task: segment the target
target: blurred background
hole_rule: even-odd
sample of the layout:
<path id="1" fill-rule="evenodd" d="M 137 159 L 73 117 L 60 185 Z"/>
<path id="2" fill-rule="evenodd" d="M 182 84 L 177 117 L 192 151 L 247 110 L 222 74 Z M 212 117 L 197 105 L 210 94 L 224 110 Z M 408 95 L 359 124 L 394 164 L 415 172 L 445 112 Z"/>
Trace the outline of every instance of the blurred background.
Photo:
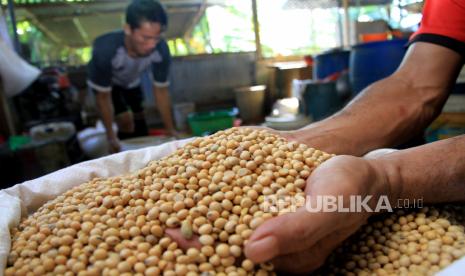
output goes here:
<path id="1" fill-rule="evenodd" d="M 408 37 L 417 30 L 422 17 L 423 0 L 161 0 L 169 16 L 168 31 L 164 34 L 173 57 L 170 75 L 170 90 L 175 124 L 181 138 L 211 134 L 218 130 L 241 125 L 262 125 L 281 130 L 292 130 L 325 118 L 338 111 L 368 85 L 394 72 L 405 54 Z M 125 0 L 0 0 L 0 149 L 1 187 L 7 187 L 85 160 L 101 157 L 108 154 L 104 129 L 100 121 L 94 98 L 86 83 L 87 77 L 86 67 L 91 57 L 93 40 L 100 35 L 121 28 L 125 21 L 125 10 L 129 2 Z M 460 75 L 442 114 L 423 135 L 428 142 L 465 133 L 465 110 L 464 73 Z M 146 74 L 142 79 L 150 136 L 122 141 L 123 150 L 135 149 L 158 144 L 175 139 L 165 132 L 153 98 L 150 78 Z"/>

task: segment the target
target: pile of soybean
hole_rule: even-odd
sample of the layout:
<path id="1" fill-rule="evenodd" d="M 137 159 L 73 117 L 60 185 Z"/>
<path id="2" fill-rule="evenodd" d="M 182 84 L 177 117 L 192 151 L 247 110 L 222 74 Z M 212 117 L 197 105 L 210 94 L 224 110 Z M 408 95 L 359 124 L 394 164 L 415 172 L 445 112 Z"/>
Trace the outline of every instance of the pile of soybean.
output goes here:
<path id="1" fill-rule="evenodd" d="M 211 136 L 197 139 L 161 160 L 153 161 L 144 168 L 132 174 L 104 179 L 95 179 L 72 189 L 41 207 L 38 211 L 23 220 L 17 229 L 12 230 L 12 247 L 4 275 L 198 275 L 202 274 L 225 275 L 267 275 L 275 273 L 271 264 L 255 264 L 244 257 L 243 249 L 253 230 L 269 218 L 289 211 L 269 213 L 262 208 L 267 196 L 286 196 L 303 198 L 306 180 L 317 165 L 329 159 L 331 155 L 295 142 L 289 142 L 283 138 L 263 130 L 233 128 Z M 196 235 L 202 245 L 200 249 L 192 248 L 183 251 L 164 231 L 168 228 L 179 228 L 184 238 L 189 239 Z"/>
<path id="2" fill-rule="evenodd" d="M 442 205 L 419 208 L 399 209 L 394 212 L 372 217 L 369 222 L 337 249 L 328 259 L 322 269 L 314 274 L 325 275 L 433 275 L 450 265 L 451 263 L 465 255 L 465 236 L 464 232 L 465 218 L 465 207 L 457 205 Z"/>
<path id="3" fill-rule="evenodd" d="M 12 232 L 12 247 L 4 275 L 257 275 L 274 275 L 273 266 L 269 264 L 255 264 L 244 257 L 243 249 L 253 230 L 269 218 L 286 213 L 297 206 L 285 206 L 281 209 L 270 209 L 268 199 L 278 199 L 288 196 L 303 204 L 306 179 L 317 166 L 333 156 L 262 130 L 233 128 L 211 136 L 197 139 L 163 159 L 153 161 L 144 168 L 129 175 L 93 180 L 76 187 L 42 206 L 37 212 L 26 218 Z M 330 256 L 324 266 L 315 274 L 330 275 L 423 275 L 434 274 L 465 254 L 464 207 L 447 206 L 400 210 L 374 217 Z M 178 229 L 187 240 L 197 237 L 202 247 L 184 250 L 164 232 L 168 228 Z"/>

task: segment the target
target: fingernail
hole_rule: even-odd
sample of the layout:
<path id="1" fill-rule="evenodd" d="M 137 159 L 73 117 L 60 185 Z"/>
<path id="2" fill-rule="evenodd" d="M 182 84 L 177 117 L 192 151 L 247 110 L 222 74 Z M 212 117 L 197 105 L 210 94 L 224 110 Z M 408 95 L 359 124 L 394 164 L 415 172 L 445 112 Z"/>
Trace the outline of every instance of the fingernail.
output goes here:
<path id="1" fill-rule="evenodd" d="M 278 243 L 275 237 L 269 236 L 256 241 L 252 241 L 247 244 L 246 248 L 247 257 L 258 263 L 267 261 L 273 258 L 278 255 Z"/>

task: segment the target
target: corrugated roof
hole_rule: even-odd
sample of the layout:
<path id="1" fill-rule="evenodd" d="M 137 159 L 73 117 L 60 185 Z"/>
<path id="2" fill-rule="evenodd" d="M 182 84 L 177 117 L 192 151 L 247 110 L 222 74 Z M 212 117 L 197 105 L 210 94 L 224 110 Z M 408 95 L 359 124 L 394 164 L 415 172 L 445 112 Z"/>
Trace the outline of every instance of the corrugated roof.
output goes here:
<path id="1" fill-rule="evenodd" d="M 87 0 L 68 1 L 62 0 L 15 0 L 15 9 L 18 21 L 26 19 L 31 21 L 49 37 L 56 42 L 71 47 L 82 47 L 89 46 L 95 38 L 101 34 L 117 29 L 121 28 L 124 23 L 124 16 L 126 7 L 130 1 L 126 0 L 95 0 L 91 1 Z M 207 2 L 203 0 L 161 0 L 167 9 L 169 20 L 168 29 L 165 35 L 167 39 L 182 37 L 191 30 L 193 26 L 203 13 Z"/>

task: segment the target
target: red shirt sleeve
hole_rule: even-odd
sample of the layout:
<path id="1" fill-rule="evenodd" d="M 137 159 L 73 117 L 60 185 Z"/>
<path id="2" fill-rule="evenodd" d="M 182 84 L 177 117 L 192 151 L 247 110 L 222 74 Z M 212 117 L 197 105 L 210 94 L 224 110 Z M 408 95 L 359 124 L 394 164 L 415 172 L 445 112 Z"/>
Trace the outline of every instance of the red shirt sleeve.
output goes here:
<path id="1" fill-rule="evenodd" d="M 419 41 L 433 43 L 450 48 L 462 54 L 465 54 L 465 0 L 426 0 L 423 11 L 423 15 L 419 30 L 412 35 L 411 39 L 411 43 Z"/>

